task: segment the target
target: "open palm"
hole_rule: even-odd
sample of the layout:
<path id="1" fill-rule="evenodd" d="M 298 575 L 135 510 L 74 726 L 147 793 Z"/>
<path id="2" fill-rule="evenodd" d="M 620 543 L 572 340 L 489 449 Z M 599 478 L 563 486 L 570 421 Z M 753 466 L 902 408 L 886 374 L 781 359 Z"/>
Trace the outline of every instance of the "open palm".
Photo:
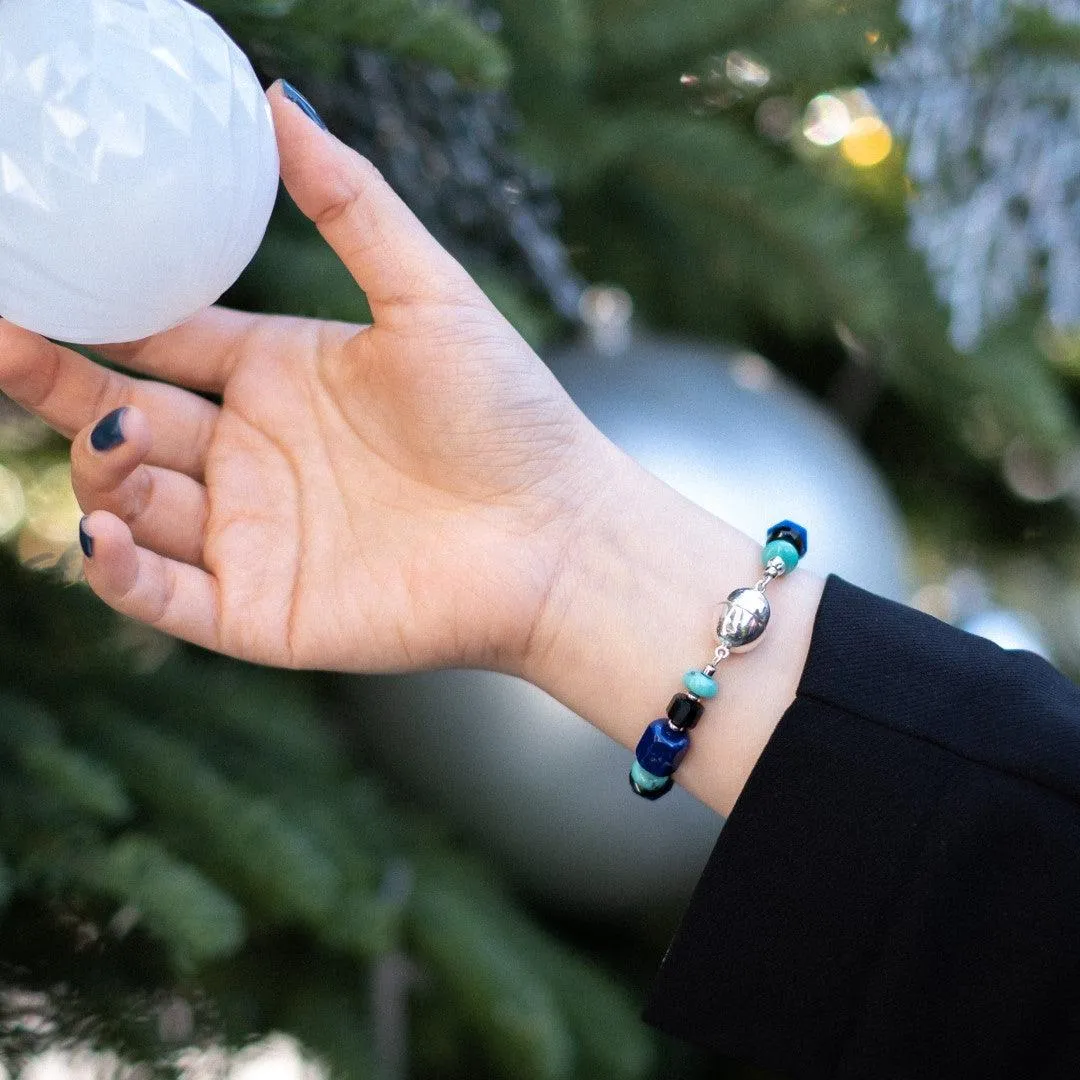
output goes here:
<path id="1" fill-rule="evenodd" d="M 599 439 L 546 369 L 455 262 L 431 238 L 368 163 L 313 124 L 274 88 L 270 91 L 286 186 L 365 290 L 374 316 L 371 327 L 212 309 L 172 330 L 133 344 L 98 347 L 102 356 L 153 379 L 118 374 L 9 323 L 0 322 L 0 388 L 73 439 L 73 484 L 87 516 L 87 578 L 97 594 L 118 610 L 207 647 L 260 662 L 352 670 L 384 670 L 458 663 L 515 669 L 573 534 L 575 517 L 598 480 L 582 467 L 584 445 Z M 119 407 L 122 442 L 106 450 L 93 449 L 88 435 L 95 422 Z M 191 391 L 211 391 L 221 405 Z"/>

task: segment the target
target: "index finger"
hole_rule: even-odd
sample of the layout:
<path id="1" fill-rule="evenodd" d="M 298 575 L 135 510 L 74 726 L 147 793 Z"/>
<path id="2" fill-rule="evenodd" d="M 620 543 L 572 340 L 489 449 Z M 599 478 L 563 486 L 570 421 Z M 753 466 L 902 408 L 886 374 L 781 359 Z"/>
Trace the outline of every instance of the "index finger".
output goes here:
<path id="1" fill-rule="evenodd" d="M 129 369 L 196 390 L 218 393 L 222 391 L 246 342 L 260 324 L 273 318 L 214 305 L 173 328 L 134 342 L 92 345 L 93 351 L 107 360 Z"/>

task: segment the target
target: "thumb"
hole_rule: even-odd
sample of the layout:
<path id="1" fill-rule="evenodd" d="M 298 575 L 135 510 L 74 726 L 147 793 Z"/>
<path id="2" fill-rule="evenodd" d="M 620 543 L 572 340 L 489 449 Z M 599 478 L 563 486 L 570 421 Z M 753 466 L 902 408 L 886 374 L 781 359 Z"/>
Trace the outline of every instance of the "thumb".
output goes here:
<path id="1" fill-rule="evenodd" d="M 426 304 L 466 304 L 481 301 L 483 294 L 456 260 L 430 234 L 370 162 L 314 122 L 309 112 L 286 96 L 280 79 L 268 91 L 279 147 L 282 180 L 299 209 L 310 218 L 366 294 L 376 324 L 402 318 L 412 306 Z"/>

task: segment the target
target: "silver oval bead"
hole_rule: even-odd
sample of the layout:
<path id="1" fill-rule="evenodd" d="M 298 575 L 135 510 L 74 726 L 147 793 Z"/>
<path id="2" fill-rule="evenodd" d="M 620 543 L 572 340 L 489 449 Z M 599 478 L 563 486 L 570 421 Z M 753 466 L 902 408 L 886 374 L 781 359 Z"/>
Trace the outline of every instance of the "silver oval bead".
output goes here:
<path id="1" fill-rule="evenodd" d="M 724 603 L 716 630 L 717 637 L 728 644 L 733 651 L 744 652 L 753 646 L 765 631 L 771 612 L 770 604 L 765 594 L 756 588 L 748 587 L 734 590 Z"/>

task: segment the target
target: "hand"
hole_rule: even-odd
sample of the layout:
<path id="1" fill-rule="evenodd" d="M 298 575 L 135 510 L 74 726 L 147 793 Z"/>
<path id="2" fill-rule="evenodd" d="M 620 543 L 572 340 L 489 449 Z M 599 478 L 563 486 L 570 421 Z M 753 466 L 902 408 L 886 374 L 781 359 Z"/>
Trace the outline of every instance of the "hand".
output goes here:
<path id="1" fill-rule="evenodd" d="M 454 260 L 432 239 L 369 163 L 315 125 L 274 86 L 270 93 L 286 188 L 353 274 L 374 312 L 370 327 L 211 309 L 177 328 L 136 343 L 96 347 L 106 359 L 164 382 L 123 376 L 7 322 L 0 322 L 0 388 L 72 439 L 73 481 L 92 551 L 84 572 L 94 592 L 117 610 L 197 644 L 253 661 L 288 666 L 367 671 L 468 664 L 518 671 L 574 530 L 577 513 L 603 478 L 590 471 L 604 445 L 543 365 Z M 100 452 L 89 437 L 95 422 L 120 407 L 121 444 Z M 220 394 L 220 407 L 190 390 Z"/>
<path id="2" fill-rule="evenodd" d="M 710 622 L 718 599 L 760 572 L 760 546 L 686 500 L 613 447 L 579 412 L 535 355 L 364 160 L 319 128 L 274 87 L 269 90 L 286 187 L 364 289 L 374 317 L 370 327 L 211 309 L 177 328 L 136 343 L 97 347 L 106 359 L 153 378 L 132 379 L 0 319 L 0 389 L 72 439 L 73 481 L 93 550 L 84 567 L 91 587 L 115 609 L 200 645 L 261 663 L 352 671 L 381 671 L 454 665 L 487 667 L 523 675 L 630 748 L 669 695 L 674 677 L 711 645 Z M 724 708 L 730 722 L 701 724 L 678 779 L 705 802 L 726 814 L 798 685 L 822 583 L 802 571 L 774 597 L 773 620 L 786 628 L 780 646 L 767 643 L 726 672 Z M 99 451 L 89 441 L 94 426 L 119 407 L 122 443 Z M 219 407 L 191 390 L 220 395 Z"/>

